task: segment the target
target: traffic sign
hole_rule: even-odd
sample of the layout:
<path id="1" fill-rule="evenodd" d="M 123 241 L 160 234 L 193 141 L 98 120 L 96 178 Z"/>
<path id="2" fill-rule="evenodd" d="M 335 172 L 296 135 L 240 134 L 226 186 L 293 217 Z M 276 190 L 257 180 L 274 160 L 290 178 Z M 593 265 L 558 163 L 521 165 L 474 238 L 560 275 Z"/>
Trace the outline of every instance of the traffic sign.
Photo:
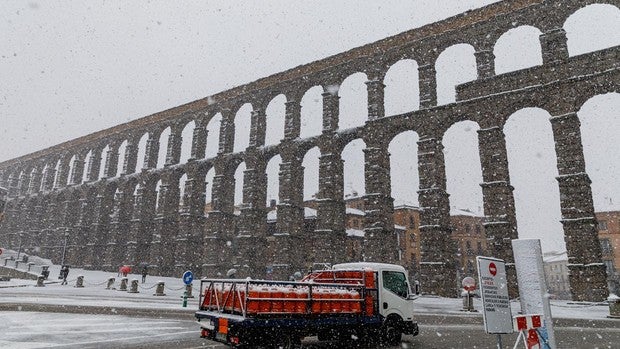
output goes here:
<path id="1" fill-rule="evenodd" d="M 494 262 L 490 262 L 492 263 L 489 263 L 489 272 L 492 276 L 496 276 L 497 272 L 497 268 Z"/>
<path id="2" fill-rule="evenodd" d="M 188 285 L 192 283 L 193 279 L 193 274 L 191 271 L 187 271 L 183 274 L 182 278 L 185 284 Z"/>
<path id="3" fill-rule="evenodd" d="M 0 247 L 0 255 L 2 255 L 3 251 L 2 247 L 1 249 Z"/>
<path id="4" fill-rule="evenodd" d="M 478 269 L 478 273 L 480 289 L 483 305 L 483 315 L 485 331 L 490 334 L 504 334 L 513 333 L 513 320 L 511 312 L 509 295 L 508 294 L 505 264 L 503 260 L 489 257 L 476 256 Z"/>
<path id="5" fill-rule="evenodd" d="M 475 290 L 476 288 L 476 283 L 474 278 L 469 276 L 462 279 L 462 286 L 465 291 L 471 292 Z"/>

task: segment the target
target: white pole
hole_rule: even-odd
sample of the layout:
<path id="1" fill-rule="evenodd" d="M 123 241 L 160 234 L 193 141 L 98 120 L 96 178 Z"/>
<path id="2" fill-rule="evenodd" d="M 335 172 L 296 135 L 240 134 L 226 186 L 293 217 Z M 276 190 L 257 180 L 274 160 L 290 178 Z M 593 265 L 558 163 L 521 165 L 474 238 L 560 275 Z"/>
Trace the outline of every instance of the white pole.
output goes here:
<path id="1" fill-rule="evenodd" d="M 517 239 L 512 241 L 513 251 L 515 260 L 522 314 L 544 314 L 544 325 L 546 329 L 548 337 L 548 344 L 551 349 L 557 349 L 555 340 L 552 316 L 549 301 L 549 294 L 545 279 L 541 245 L 539 239 Z"/>

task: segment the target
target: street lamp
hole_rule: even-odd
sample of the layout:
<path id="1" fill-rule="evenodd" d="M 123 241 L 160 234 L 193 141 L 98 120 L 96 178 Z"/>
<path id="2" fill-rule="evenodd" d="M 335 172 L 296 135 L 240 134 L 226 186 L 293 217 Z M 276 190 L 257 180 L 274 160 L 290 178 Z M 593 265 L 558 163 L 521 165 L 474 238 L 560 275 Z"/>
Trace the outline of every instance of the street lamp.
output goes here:
<path id="1" fill-rule="evenodd" d="M 62 254 L 61 265 L 63 266 L 65 265 L 66 249 L 67 245 L 67 241 L 69 234 L 66 230 L 64 234 L 63 250 Z"/>
<path id="2" fill-rule="evenodd" d="M 19 232 L 18 234 L 19 238 L 19 244 L 17 258 L 15 259 L 19 260 L 21 252 L 22 246 L 23 232 Z"/>

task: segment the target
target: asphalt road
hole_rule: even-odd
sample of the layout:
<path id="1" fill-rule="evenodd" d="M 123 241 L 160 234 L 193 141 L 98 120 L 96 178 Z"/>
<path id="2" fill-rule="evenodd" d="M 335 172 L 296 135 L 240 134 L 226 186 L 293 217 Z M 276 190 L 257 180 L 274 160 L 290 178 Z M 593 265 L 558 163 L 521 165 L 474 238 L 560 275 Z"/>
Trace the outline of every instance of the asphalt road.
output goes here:
<path id="1" fill-rule="evenodd" d="M 115 315 L 100 315 L 30 312 L 8 312 L 0 312 L 0 347 L 16 349 L 47 348 L 198 348 L 220 349 L 229 348 L 224 345 L 199 338 L 198 326 L 194 321 L 188 320 L 146 318 Z M 425 326 L 421 324 L 420 335 L 413 337 L 404 335 L 402 344 L 387 349 L 401 349 L 414 348 L 419 349 L 442 348 L 497 348 L 496 336 L 485 334 L 481 326 L 474 324 L 462 324 Z M 604 328 L 557 328 L 558 348 L 617 348 L 620 341 L 620 321 L 618 325 Z M 334 349 L 347 347 L 341 343 L 320 343 L 313 337 L 303 340 L 303 347 L 309 349 Z M 504 348 L 513 348 L 516 335 L 502 335 Z"/>

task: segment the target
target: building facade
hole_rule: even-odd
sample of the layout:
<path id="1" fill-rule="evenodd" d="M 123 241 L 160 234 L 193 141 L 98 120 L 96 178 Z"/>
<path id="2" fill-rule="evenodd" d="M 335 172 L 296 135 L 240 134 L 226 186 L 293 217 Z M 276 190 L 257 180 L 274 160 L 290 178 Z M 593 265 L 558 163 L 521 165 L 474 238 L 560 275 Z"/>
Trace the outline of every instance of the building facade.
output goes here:
<path id="1" fill-rule="evenodd" d="M 598 223 L 598 237 L 600 242 L 603 259 L 603 262 L 606 268 L 608 280 L 608 285 L 610 292 L 615 293 L 616 295 L 620 294 L 620 210 L 613 210 L 615 211 L 597 212 L 596 216 Z"/>
<path id="2" fill-rule="evenodd" d="M 564 252 L 551 251 L 543 254 L 543 262 L 546 282 L 548 290 L 551 295 L 552 299 L 563 299 L 568 300 L 572 299 L 571 293 L 570 293 L 568 261 L 565 250 Z"/>

